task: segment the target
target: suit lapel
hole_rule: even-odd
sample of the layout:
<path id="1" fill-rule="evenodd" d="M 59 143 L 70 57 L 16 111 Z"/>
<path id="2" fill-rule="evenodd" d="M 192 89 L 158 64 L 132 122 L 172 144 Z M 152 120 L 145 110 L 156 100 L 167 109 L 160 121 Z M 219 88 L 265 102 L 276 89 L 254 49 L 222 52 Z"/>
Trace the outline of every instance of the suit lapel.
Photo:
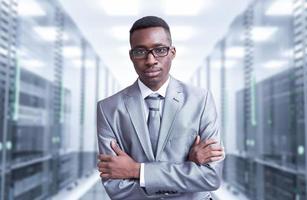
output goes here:
<path id="1" fill-rule="evenodd" d="M 142 100 L 143 102 L 142 98 L 137 81 L 127 90 L 126 97 L 124 100 L 125 105 L 128 112 L 138 138 L 146 155 L 148 159 L 148 160 L 153 161 L 154 159 L 154 155 L 151 146 L 148 130 L 144 116 L 144 110 Z"/>
<path id="2" fill-rule="evenodd" d="M 176 80 L 171 77 L 171 79 L 167 90 L 164 104 L 164 108 L 162 116 L 162 120 L 161 125 L 159 137 L 157 149 L 156 159 L 158 159 L 166 144 L 170 135 L 172 126 L 174 121 L 176 118 L 177 113 L 181 107 L 183 102 L 183 97 L 182 88 L 177 80 Z"/>

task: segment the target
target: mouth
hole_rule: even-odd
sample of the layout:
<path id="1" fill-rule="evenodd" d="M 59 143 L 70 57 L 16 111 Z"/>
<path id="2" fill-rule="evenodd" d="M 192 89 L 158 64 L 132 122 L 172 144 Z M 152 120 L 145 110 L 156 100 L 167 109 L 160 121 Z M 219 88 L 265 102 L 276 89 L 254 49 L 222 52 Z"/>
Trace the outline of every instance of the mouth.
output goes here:
<path id="1" fill-rule="evenodd" d="M 144 73 L 146 77 L 150 78 L 158 76 L 161 72 L 161 70 L 160 69 L 156 69 L 154 70 L 146 70 Z"/>

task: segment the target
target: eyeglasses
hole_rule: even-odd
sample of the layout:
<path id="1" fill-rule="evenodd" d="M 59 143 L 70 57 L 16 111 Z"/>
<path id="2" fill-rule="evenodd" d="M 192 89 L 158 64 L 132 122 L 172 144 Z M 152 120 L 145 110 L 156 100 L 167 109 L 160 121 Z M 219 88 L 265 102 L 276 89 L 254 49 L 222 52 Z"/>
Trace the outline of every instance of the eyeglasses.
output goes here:
<path id="1" fill-rule="evenodd" d="M 163 57 L 167 56 L 171 47 L 165 46 L 160 46 L 162 47 L 157 47 L 150 49 L 143 48 L 139 48 L 131 49 L 130 52 L 131 57 L 135 59 L 143 59 L 147 58 L 148 54 L 151 53 L 155 58 L 159 57 Z"/>

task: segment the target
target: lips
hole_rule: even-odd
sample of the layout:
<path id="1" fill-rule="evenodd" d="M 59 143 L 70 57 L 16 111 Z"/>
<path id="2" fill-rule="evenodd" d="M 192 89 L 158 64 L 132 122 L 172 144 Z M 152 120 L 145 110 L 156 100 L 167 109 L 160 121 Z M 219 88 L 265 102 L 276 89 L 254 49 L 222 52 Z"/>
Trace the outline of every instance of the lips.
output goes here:
<path id="1" fill-rule="evenodd" d="M 143 73 L 148 77 L 153 77 L 158 76 L 161 72 L 161 70 L 157 69 L 159 70 L 147 70 Z"/>

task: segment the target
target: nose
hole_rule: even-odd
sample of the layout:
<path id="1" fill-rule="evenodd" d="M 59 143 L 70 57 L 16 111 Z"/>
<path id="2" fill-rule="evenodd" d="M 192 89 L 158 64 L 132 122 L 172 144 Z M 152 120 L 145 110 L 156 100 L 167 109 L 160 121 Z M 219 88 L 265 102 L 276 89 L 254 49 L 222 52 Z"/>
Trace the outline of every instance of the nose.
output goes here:
<path id="1" fill-rule="evenodd" d="M 145 61 L 146 66 L 150 67 L 157 64 L 157 60 L 156 59 L 152 53 L 151 51 L 147 56 L 146 59 L 146 63 Z"/>

